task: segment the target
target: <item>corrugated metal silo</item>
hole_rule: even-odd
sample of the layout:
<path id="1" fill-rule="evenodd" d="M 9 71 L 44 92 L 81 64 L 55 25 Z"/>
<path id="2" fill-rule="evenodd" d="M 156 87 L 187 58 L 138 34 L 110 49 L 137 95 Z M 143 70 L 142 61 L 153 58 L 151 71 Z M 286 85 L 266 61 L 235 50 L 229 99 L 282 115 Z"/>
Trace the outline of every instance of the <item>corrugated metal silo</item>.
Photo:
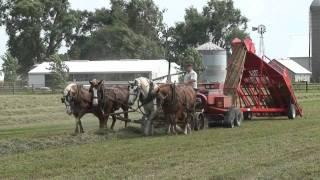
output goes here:
<path id="1" fill-rule="evenodd" d="M 310 42 L 312 57 L 312 62 L 313 80 L 320 82 L 320 0 L 314 0 L 311 5 L 310 8 L 310 35 L 311 37 Z"/>
<path id="2" fill-rule="evenodd" d="M 200 82 L 207 82 L 205 83 L 214 82 L 224 82 L 226 77 L 227 58 L 227 54 L 225 49 L 222 48 L 211 42 L 209 42 L 199 46 L 197 49 L 201 54 L 203 59 L 203 64 L 205 68 L 205 70 L 200 77 Z"/>

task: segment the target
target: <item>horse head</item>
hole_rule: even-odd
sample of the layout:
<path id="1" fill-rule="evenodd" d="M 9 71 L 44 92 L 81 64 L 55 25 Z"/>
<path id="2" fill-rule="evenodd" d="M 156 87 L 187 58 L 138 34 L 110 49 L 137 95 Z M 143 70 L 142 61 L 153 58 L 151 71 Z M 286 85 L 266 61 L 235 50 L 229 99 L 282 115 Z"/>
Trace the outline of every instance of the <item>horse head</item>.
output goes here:
<path id="1" fill-rule="evenodd" d="M 99 99 L 103 99 L 103 93 L 104 85 L 104 81 L 102 80 L 99 81 L 95 79 L 94 79 L 90 81 L 89 80 L 90 86 L 91 84 L 89 91 L 89 92 L 93 94 L 92 95 L 93 100 L 92 101 L 92 105 L 96 107 L 97 106 L 99 105 Z"/>
<path id="2" fill-rule="evenodd" d="M 141 91 L 141 82 L 140 84 L 139 79 L 137 79 L 133 81 L 129 81 L 128 91 L 129 91 L 128 105 L 130 106 L 134 105 L 134 104 L 140 95 Z"/>
<path id="3" fill-rule="evenodd" d="M 77 84 L 73 83 L 72 83 L 68 85 L 63 92 L 63 97 L 61 98 L 61 102 L 66 105 L 66 110 L 67 114 L 71 115 L 73 112 L 72 107 L 71 107 L 73 103 L 74 98 L 75 99 L 77 91 Z"/>

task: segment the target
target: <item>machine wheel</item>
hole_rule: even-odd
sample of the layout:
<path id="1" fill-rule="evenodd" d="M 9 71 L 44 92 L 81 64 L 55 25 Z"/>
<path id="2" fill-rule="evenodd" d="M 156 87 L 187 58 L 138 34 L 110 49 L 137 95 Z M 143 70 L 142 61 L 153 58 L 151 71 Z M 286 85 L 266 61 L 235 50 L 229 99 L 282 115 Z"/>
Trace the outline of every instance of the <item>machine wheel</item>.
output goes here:
<path id="1" fill-rule="evenodd" d="M 245 112 L 243 113 L 244 119 L 245 120 L 252 120 L 253 116 L 252 112 Z"/>
<path id="2" fill-rule="evenodd" d="M 197 131 L 205 129 L 207 127 L 206 123 L 207 124 L 204 114 L 200 112 L 196 112 L 198 113 L 195 113 L 195 124 L 194 129 Z"/>
<path id="3" fill-rule="evenodd" d="M 288 114 L 288 118 L 292 120 L 296 118 L 296 109 L 294 104 L 290 104 Z"/>
<path id="4" fill-rule="evenodd" d="M 235 110 L 236 114 L 236 118 L 234 123 L 236 127 L 240 127 L 244 118 L 243 113 L 240 109 L 236 108 Z"/>

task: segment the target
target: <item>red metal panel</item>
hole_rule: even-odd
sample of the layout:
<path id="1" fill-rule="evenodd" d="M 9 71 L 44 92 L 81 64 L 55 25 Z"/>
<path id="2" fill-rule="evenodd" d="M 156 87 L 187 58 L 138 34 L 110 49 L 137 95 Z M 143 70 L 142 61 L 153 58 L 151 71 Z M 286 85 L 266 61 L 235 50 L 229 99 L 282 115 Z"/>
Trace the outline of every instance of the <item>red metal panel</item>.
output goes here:
<path id="1" fill-rule="evenodd" d="M 242 76 L 237 89 L 237 94 L 240 100 L 240 107 L 244 109 L 244 110 L 250 108 L 252 112 L 261 113 L 279 113 L 288 112 L 288 108 L 290 103 L 295 104 L 297 113 L 298 115 L 302 115 L 302 110 L 298 103 L 293 91 L 291 84 L 291 81 L 288 75 L 287 71 L 271 61 L 270 63 L 267 62 L 267 58 L 264 60 L 256 55 L 254 45 L 250 39 L 246 39 L 240 43 L 239 40 L 234 41 L 236 44 L 236 46 L 240 46 L 242 42 L 245 47 L 247 51 L 243 69 Z"/>

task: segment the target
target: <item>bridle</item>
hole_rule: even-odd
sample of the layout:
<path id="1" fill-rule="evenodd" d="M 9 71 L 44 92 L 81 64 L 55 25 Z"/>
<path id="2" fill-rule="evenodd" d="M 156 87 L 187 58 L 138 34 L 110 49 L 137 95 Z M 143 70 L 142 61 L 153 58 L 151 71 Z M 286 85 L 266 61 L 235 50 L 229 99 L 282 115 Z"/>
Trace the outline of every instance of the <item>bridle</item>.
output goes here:
<path id="1" fill-rule="evenodd" d="M 130 88 L 136 88 L 134 89 L 135 93 L 133 93 L 129 92 L 130 97 L 131 96 L 134 96 L 136 101 L 137 97 L 138 98 L 141 93 L 141 89 L 138 85 L 134 84 L 136 85 L 131 85 L 129 86 L 129 90 L 130 92 Z"/>

